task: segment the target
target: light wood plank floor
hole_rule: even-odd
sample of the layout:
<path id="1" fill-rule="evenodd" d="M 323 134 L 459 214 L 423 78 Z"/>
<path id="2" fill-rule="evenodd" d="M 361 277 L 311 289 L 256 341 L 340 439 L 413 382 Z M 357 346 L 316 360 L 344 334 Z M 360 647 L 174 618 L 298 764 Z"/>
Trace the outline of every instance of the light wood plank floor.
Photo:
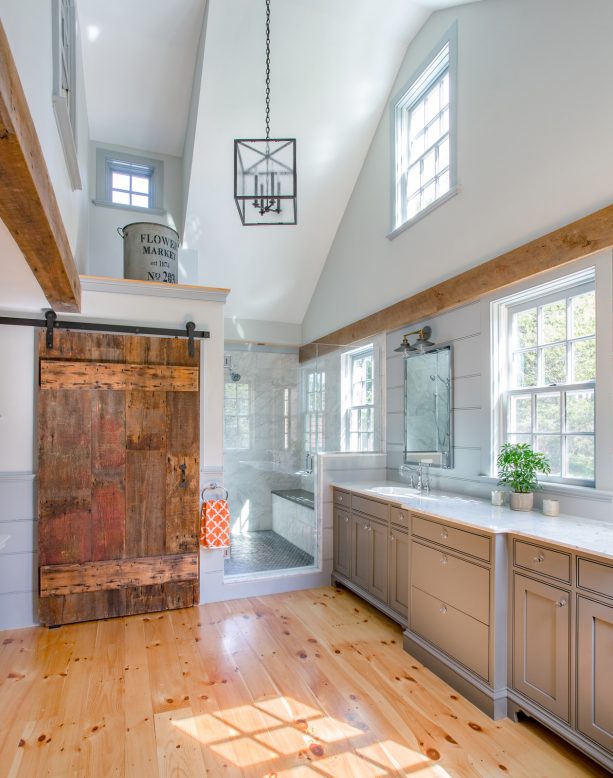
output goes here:
<path id="1" fill-rule="evenodd" d="M 382 776 L 509 776 L 560 778 L 607 775 L 596 765 L 536 725 L 490 720 L 403 651 L 401 629 L 346 590 L 326 588 L 133 617 L 68 626 L 53 630 L 37 628 L 0 633 L 0 778 L 131 776 L 135 778 L 221 776 L 371 778 Z"/>

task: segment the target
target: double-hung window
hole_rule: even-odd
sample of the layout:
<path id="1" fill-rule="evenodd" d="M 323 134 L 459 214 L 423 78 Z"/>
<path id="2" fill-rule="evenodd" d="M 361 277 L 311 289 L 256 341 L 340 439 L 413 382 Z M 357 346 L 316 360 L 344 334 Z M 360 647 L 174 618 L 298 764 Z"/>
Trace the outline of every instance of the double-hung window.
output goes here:
<path id="1" fill-rule="evenodd" d="M 450 192 L 455 185 L 455 114 L 454 105 L 455 53 L 456 33 L 454 27 L 431 57 L 428 62 L 410 82 L 392 104 L 392 119 L 394 130 L 394 201 L 393 232 L 412 220 Z"/>
<path id="2" fill-rule="evenodd" d="M 580 485 L 595 486 L 596 321 L 594 275 L 593 270 L 568 277 L 568 285 L 555 288 L 540 287 L 537 294 L 525 294 L 507 298 L 502 307 L 503 316 L 499 319 L 500 333 L 505 342 L 498 370 L 501 379 L 500 412 L 502 419 L 502 434 L 500 442 L 527 443 L 548 457 L 551 464 L 551 480 Z"/>
<path id="3" fill-rule="evenodd" d="M 250 408 L 250 385 L 245 382 L 226 382 L 224 392 L 224 444 L 226 449 L 250 449 L 251 441 Z"/>
<path id="4" fill-rule="evenodd" d="M 374 374 L 374 350 L 372 344 L 345 355 L 345 362 L 346 405 L 344 413 L 344 450 L 359 452 L 374 450 L 375 425 L 375 414 L 374 393 L 375 389 Z"/>
<path id="5" fill-rule="evenodd" d="M 325 418 L 325 371 L 315 370 L 308 370 L 305 375 L 305 403 L 304 426 L 304 444 L 306 452 L 315 452 L 324 450 Z"/>

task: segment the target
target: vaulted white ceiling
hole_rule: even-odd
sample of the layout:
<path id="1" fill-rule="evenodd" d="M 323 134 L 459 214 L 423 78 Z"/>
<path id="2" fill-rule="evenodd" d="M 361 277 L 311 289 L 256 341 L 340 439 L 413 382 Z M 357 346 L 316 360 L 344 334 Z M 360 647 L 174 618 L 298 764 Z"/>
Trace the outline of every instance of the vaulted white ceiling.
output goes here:
<path id="1" fill-rule="evenodd" d="M 265 0 L 208 0 L 205 45 L 195 128 L 191 174 L 185 204 L 184 245 L 199 252 L 200 284 L 232 288 L 226 311 L 230 317 L 301 323 L 381 116 L 407 46 L 433 10 L 463 3 L 453 0 L 271 0 L 271 137 L 297 137 L 298 226 L 242 227 L 233 199 L 233 139 L 264 137 Z M 182 155 L 199 38 L 206 0 L 77 0 L 81 27 L 91 137 L 100 141 L 168 154 Z"/>

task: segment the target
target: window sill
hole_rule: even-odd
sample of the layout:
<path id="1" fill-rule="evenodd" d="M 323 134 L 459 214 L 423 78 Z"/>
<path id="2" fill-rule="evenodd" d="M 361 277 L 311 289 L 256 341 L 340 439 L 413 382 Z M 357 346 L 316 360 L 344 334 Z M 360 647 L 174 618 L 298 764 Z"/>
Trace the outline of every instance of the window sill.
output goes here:
<path id="1" fill-rule="evenodd" d="M 456 185 L 447 192 L 414 216 L 388 233 L 386 237 L 391 241 L 407 229 L 428 215 L 434 210 L 457 194 L 460 190 L 458 186 Z"/>
<path id="2" fill-rule="evenodd" d="M 167 214 L 166 209 L 156 208 L 144 208 L 135 206 L 119 204 L 108 201 L 93 199 L 92 203 L 97 206 L 140 213 L 150 214 L 163 216 Z"/>
<path id="3" fill-rule="evenodd" d="M 613 492 L 605 490 L 600 490 L 594 487 L 549 482 L 543 481 L 540 488 L 537 493 L 544 493 L 548 495 L 557 495 L 563 497 L 577 497 L 588 500 L 607 503 L 613 502 Z M 482 483 L 494 485 L 498 488 L 498 478 L 490 476 L 480 476 L 478 480 Z"/>

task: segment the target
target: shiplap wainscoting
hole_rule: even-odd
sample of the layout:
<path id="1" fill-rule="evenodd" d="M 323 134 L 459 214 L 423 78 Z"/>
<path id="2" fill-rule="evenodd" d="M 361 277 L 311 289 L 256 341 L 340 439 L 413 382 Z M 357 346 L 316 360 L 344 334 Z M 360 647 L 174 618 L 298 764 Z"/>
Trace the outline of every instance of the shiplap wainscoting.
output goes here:
<path id="1" fill-rule="evenodd" d="M 37 610 L 37 524 L 35 500 L 35 475 L 30 472 L 1 472 L 0 477 L 0 536 L 10 535 L 8 541 L 0 551 L 0 629 L 26 627 L 38 623 Z"/>

